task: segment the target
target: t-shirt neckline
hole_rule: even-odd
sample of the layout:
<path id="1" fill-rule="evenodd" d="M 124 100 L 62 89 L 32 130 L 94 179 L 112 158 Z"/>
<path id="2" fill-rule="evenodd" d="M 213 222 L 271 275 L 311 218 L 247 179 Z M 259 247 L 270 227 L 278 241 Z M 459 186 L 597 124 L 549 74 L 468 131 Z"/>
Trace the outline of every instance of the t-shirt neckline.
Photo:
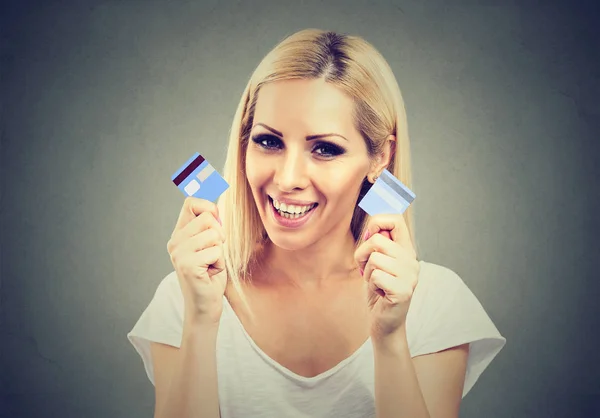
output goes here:
<path id="1" fill-rule="evenodd" d="M 369 336 L 362 345 L 358 348 L 350 355 L 331 368 L 313 377 L 305 377 L 294 372 L 274 360 L 261 349 L 247 332 L 244 326 L 226 297 L 223 296 L 224 302 L 230 314 L 233 316 L 234 320 L 251 346 L 269 365 L 285 376 L 295 381 L 308 385 L 313 385 L 333 375 L 346 366 L 359 356 L 361 352 L 365 350 L 371 343 L 371 337 Z"/>

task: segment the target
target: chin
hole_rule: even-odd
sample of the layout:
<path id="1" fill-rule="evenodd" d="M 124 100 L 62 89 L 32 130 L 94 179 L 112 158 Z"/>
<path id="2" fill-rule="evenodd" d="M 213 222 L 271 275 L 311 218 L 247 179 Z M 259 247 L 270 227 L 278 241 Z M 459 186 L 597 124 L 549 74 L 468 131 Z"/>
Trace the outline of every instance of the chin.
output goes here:
<path id="1" fill-rule="evenodd" d="M 285 237 L 281 236 L 282 234 L 276 232 L 271 234 L 268 230 L 267 233 L 270 241 L 276 246 L 281 249 L 288 251 L 296 251 L 303 250 L 309 246 L 314 242 L 308 240 L 304 237 L 301 236 L 302 234 L 295 233 Z"/>

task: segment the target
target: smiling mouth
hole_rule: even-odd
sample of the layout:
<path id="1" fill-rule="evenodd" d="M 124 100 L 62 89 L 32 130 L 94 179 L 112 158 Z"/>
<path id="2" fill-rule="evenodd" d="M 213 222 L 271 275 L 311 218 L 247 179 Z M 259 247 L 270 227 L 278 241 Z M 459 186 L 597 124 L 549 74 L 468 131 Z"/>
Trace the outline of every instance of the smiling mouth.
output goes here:
<path id="1" fill-rule="evenodd" d="M 290 219 L 295 219 L 300 218 L 304 216 L 314 209 L 319 203 L 313 203 L 309 205 L 300 206 L 296 205 L 289 205 L 280 202 L 274 199 L 270 196 L 268 196 L 270 203 L 278 213 L 281 216 Z"/>

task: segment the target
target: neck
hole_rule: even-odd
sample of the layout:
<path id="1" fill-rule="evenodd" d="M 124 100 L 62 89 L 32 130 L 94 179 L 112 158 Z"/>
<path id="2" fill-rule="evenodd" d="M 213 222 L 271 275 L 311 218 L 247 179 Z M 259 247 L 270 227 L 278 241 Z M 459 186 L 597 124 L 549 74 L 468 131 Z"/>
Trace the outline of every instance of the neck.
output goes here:
<path id="1" fill-rule="evenodd" d="M 350 230 L 346 229 L 342 231 L 332 231 L 310 246 L 301 250 L 288 250 L 280 248 L 269 241 L 265 248 L 261 263 L 262 267 L 262 281 L 269 285 L 277 285 L 290 286 L 302 289 L 318 288 L 324 285 L 347 279 L 357 268 L 354 258 L 355 242 Z"/>

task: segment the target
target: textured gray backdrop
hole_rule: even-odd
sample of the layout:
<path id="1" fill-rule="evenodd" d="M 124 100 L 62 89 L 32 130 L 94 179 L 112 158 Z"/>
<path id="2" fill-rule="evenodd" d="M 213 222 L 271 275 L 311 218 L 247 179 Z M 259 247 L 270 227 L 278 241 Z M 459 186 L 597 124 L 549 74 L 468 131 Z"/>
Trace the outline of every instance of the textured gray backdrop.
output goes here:
<path id="1" fill-rule="evenodd" d="M 330 2 L 219 2 L 214 1 L 88 1 L 2 2 L 2 45 L 1 204 L 2 212 L 0 417 L 151 417 L 154 391 L 126 335 L 150 300 L 160 280 L 172 270 L 165 247 L 184 199 L 169 177 L 193 152 L 200 151 L 217 167 L 222 167 L 231 120 L 248 76 L 267 51 L 287 34 L 311 26 L 362 35 L 376 46 L 391 63 L 406 99 L 414 156 L 417 232 L 423 258 L 456 270 L 476 295 L 509 342 L 463 402 L 461 417 L 600 417 L 598 339 L 599 204 L 598 153 L 600 79 L 598 9 L 590 2 L 474 1 Z"/>

